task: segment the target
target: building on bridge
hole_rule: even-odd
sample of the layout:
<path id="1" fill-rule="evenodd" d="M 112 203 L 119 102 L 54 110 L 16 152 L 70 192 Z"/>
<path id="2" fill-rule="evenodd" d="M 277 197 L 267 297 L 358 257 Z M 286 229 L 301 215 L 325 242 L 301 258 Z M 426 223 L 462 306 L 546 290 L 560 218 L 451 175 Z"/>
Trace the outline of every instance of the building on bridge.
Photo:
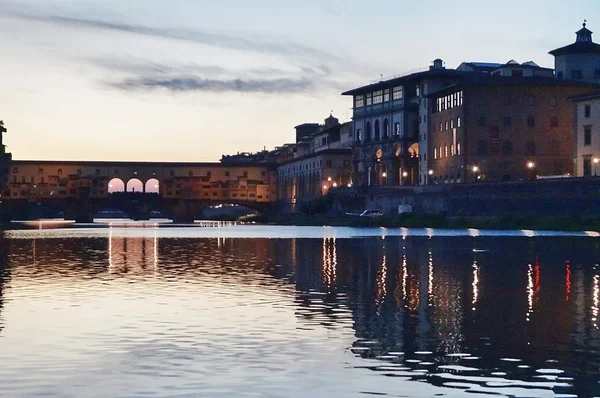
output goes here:
<path id="1" fill-rule="evenodd" d="M 268 203 L 277 201 L 276 176 L 275 166 L 268 164 L 241 164 L 162 162 L 116 162 L 94 161 L 52 161 L 16 160 L 11 163 L 8 179 L 8 189 L 7 193 L 11 200 L 21 200 L 36 201 L 44 199 L 68 199 L 77 198 L 81 188 L 87 189 L 91 199 L 106 198 L 109 193 L 122 191 L 133 192 L 154 192 L 166 199 L 195 199 L 216 202 L 247 203 Z"/>
<path id="2" fill-rule="evenodd" d="M 285 145 L 277 149 L 277 175 L 278 197 L 289 209 L 295 209 L 297 205 L 309 202 L 326 194 L 331 189 L 340 186 L 352 185 L 352 130 L 350 122 L 340 124 L 338 119 L 330 115 L 325 121 L 323 125 L 309 123 L 296 126 L 296 143 Z"/>

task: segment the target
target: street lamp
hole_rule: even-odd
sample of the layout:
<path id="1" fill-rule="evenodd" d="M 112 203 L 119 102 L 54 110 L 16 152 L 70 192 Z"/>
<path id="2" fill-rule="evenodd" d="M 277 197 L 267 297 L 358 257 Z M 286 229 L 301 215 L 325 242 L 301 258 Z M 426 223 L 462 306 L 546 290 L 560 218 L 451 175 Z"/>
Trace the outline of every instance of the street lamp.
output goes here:
<path id="1" fill-rule="evenodd" d="M 476 183 L 479 179 L 479 167 L 476 165 L 475 164 L 472 168 L 472 170 L 475 175 L 475 181 Z"/>
<path id="2" fill-rule="evenodd" d="M 535 163 L 532 161 L 528 161 L 527 163 L 527 167 L 529 170 L 530 176 L 530 180 L 534 180 L 535 178 Z"/>
<path id="3" fill-rule="evenodd" d="M 335 188 L 337 187 L 337 183 L 334 182 L 333 185 L 334 189 Z"/>
<path id="4" fill-rule="evenodd" d="M 428 173 L 431 177 L 434 173 L 433 170 L 429 170 Z"/>
<path id="5" fill-rule="evenodd" d="M 596 157 L 594 159 L 593 157 L 594 169 L 594 176 L 597 176 L 597 166 L 600 161 L 600 159 Z"/>
<path id="6" fill-rule="evenodd" d="M 328 181 L 331 182 L 332 180 L 332 178 L 330 177 L 328 177 Z"/>

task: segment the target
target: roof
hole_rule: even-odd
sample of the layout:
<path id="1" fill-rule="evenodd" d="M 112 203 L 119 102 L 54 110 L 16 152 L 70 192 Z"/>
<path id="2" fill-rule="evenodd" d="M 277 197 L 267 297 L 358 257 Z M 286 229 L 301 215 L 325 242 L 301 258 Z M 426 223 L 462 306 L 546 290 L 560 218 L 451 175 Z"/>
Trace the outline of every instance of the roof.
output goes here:
<path id="1" fill-rule="evenodd" d="M 217 162 L 165 162 L 143 161 L 83 161 L 67 160 L 63 161 L 59 160 L 13 160 L 10 166 L 43 165 L 59 165 L 82 166 L 109 167 L 158 167 L 156 168 L 165 167 L 219 167 L 226 168 L 230 165 Z M 264 163 L 260 164 L 256 163 L 250 163 L 246 164 L 236 164 L 235 167 L 250 167 L 254 166 L 259 167 L 264 167 Z"/>
<path id="2" fill-rule="evenodd" d="M 556 49 L 549 52 L 549 54 L 556 56 L 567 54 L 582 53 L 591 53 L 600 54 L 600 44 L 595 43 L 590 41 L 591 42 L 578 42 Z"/>
<path id="3" fill-rule="evenodd" d="M 466 63 L 477 67 L 487 68 L 491 67 L 493 68 L 501 66 L 502 65 L 498 63 L 480 62 L 468 62 Z"/>
<path id="4" fill-rule="evenodd" d="M 571 97 L 569 98 L 572 100 L 576 102 L 585 100 L 594 99 L 600 98 L 600 89 L 599 89 Z"/>
<path id="5" fill-rule="evenodd" d="M 463 76 L 460 83 L 450 86 L 444 88 L 428 94 L 426 97 L 431 97 L 439 95 L 445 92 L 452 91 L 459 87 L 468 86 L 512 86 L 535 87 L 588 87 L 591 89 L 600 88 L 600 85 L 582 81 L 566 80 L 557 79 L 553 77 L 546 77 L 538 76 L 530 77 L 475 74 L 470 73 Z"/>
<path id="6" fill-rule="evenodd" d="M 379 90 L 397 85 L 400 85 L 410 81 L 415 80 L 438 77 L 449 77 L 462 75 L 466 72 L 462 72 L 452 69 L 431 69 L 426 71 L 413 73 L 408 75 L 367 85 L 343 92 L 342 95 L 352 95 L 371 92 L 375 90 Z"/>

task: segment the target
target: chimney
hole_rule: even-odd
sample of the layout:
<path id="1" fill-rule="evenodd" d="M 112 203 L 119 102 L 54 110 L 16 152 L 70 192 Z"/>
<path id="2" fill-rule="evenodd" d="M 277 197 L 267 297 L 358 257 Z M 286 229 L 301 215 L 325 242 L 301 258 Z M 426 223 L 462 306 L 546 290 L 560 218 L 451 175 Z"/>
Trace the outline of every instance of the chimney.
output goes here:
<path id="1" fill-rule="evenodd" d="M 431 67 L 430 65 L 430 70 L 442 70 L 446 68 L 443 65 L 443 60 L 438 58 L 433 61 L 433 65 Z"/>

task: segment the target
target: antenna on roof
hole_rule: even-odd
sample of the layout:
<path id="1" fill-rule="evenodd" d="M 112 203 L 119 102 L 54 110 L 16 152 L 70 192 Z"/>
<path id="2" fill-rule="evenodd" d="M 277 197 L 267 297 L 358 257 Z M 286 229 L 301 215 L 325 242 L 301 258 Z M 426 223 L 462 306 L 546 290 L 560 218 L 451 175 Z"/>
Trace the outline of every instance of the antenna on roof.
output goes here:
<path id="1" fill-rule="evenodd" d="M 583 26 L 585 29 L 586 25 L 587 21 L 588 20 L 584 19 Z"/>

